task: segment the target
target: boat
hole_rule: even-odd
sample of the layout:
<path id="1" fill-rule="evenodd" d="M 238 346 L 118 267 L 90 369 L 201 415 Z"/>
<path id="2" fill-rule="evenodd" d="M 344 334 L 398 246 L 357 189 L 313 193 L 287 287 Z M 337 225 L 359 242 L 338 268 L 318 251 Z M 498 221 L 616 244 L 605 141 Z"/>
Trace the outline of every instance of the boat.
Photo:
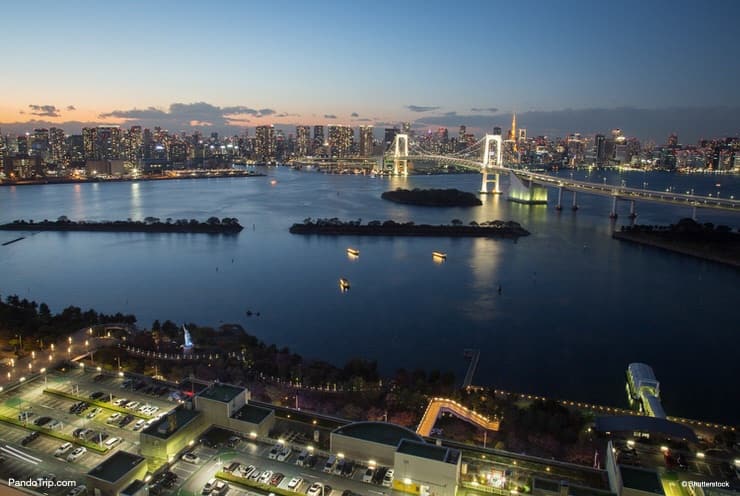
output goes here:
<path id="1" fill-rule="evenodd" d="M 446 253 L 437 251 L 433 251 L 432 256 L 433 254 L 433 258 L 442 259 L 442 260 L 446 260 L 447 256 Z"/>
<path id="2" fill-rule="evenodd" d="M 358 249 L 353 248 L 349 247 L 351 248 L 347 248 L 347 252 L 349 255 L 357 257 L 360 253 Z"/>
<path id="3" fill-rule="evenodd" d="M 350 284 L 347 278 L 341 278 L 339 279 L 339 283 L 340 289 L 342 289 L 344 291 L 349 289 L 350 288 Z"/>

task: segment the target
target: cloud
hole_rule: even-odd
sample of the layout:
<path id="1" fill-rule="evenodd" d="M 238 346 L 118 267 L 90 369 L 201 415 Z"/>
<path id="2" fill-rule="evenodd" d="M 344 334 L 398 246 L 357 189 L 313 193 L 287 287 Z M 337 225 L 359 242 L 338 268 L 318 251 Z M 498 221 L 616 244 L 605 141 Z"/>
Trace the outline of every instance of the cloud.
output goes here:
<path id="1" fill-rule="evenodd" d="M 336 115 L 332 114 L 324 114 L 324 118 L 327 119 L 336 119 L 337 117 Z"/>
<path id="2" fill-rule="evenodd" d="M 206 102 L 196 102 L 194 103 L 173 103 L 165 110 L 154 107 L 148 107 L 144 109 L 113 110 L 99 115 L 101 119 L 122 119 L 130 123 L 137 123 L 148 127 L 157 126 L 168 128 L 182 128 L 203 126 L 214 127 L 226 127 L 236 125 L 243 125 L 253 118 L 259 118 L 273 115 L 277 113 L 274 109 L 268 108 L 258 109 L 242 105 L 220 107 Z"/>
<path id="3" fill-rule="evenodd" d="M 283 113 L 276 114 L 276 117 L 280 118 L 289 117 L 300 117 L 300 114 L 291 113 L 281 112 Z"/>
<path id="4" fill-rule="evenodd" d="M 355 119 L 359 122 L 370 122 L 373 120 L 369 118 L 358 118 L 360 119 Z"/>
<path id="5" fill-rule="evenodd" d="M 73 105 L 68 105 L 66 108 L 67 111 L 75 111 L 76 109 L 77 108 Z"/>
<path id="6" fill-rule="evenodd" d="M 407 105 L 409 106 L 404 107 L 413 112 L 427 112 L 437 110 L 441 107 L 437 106 L 427 106 Z"/>
<path id="7" fill-rule="evenodd" d="M 29 104 L 28 106 L 30 110 L 29 114 L 41 117 L 58 117 L 61 115 L 59 110 L 53 105 L 39 105 Z"/>
<path id="8" fill-rule="evenodd" d="M 360 115 L 356 112 L 352 112 L 350 116 L 353 118 L 358 118 L 359 116 Z"/>
<path id="9" fill-rule="evenodd" d="M 453 111 L 449 112 L 447 112 L 443 114 L 443 116 L 450 117 L 457 116 L 457 112 Z"/>
<path id="10" fill-rule="evenodd" d="M 470 111 L 473 112 L 485 112 L 494 113 L 498 112 L 499 109 L 497 108 L 471 108 Z"/>

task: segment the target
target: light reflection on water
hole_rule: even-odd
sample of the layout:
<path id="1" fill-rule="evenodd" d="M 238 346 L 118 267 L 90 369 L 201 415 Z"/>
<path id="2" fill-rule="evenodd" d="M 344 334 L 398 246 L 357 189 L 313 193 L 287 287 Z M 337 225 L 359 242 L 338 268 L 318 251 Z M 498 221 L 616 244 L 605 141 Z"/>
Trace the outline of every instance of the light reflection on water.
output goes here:
<path id="1" fill-rule="evenodd" d="M 501 196 L 485 195 L 483 207 L 441 209 L 406 206 L 380 200 L 380 192 L 398 187 L 454 187 L 474 192 L 480 188 L 480 175 L 379 178 L 331 175 L 268 169 L 278 183 L 271 187 L 269 178 L 190 180 L 0 188 L 0 220 L 54 218 L 64 214 L 74 219 L 178 218 L 238 217 L 246 229 L 237 236 L 124 233 L 41 233 L 0 249 L 0 292 L 47 301 L 55 311 L 72 304 L 104 312 L 134 312 L 144 328 L 155 319 L 210 324 L 237 322 L 267 342 L 342 364 L 351 356 L 363 355 L 376 360 L 389 373 L 401 366 L 448 369 L 463 377 L 467 363 L 461 355 L 465 347 L 483 351 L 475 382 L 551 396 L 623 404 L 623 373 L 629 361 L 650 362 L 663 386 L 665 407 L 669 414 L 737 421 L 738 395 L 703 395 L 707 382 L 731 384 L 740 371 L 734 356 L 737 324 L 733 310 L 740 296 L 739 273 L 722 266 L 611 240 L 610 199 L 579 195 L 580 211 L 570 212 L 568 195 L 561 213 L 552 209 L 557 197 L 551 193 L 550 205 L 533 207 L 509 203 Z M 297 236 L 287 233 L 288 226 L 309 216 L 440 224 L 456 218 L 465 221 L 517 220 L 533 234 L 517 241 L 477 239 Z M 607 181 L 631 185 L 643 179 L 656 187 L 687 187 L 690 182 L 711 190 L 716 178 L 608 172 Z M 652 224 L 672 222 L 691 213 L 678 208 L 638 204 L 638 222 Z M 700 211 L 700 219 L 740 226 L 737 216 Z M 740 179 L 722 177 L 723 193 L 739 195 Z M 352 289 L 343 295 L 336 289 L 340 276 L 350 280 Z M 447 261 L 439 265 L 431 256 L 432 251 L 446 252 Z M 623 203 L 617 225 L 626 223 L 627 202 Z M 361 250 L 359 259 L 348 259 L 348 246 Z M 16 235 L 0 232 L 0 242 Z M 247 318 L 247 309 L 262 315 Z M 502 176 L 504 192 L 509 181 Z"/>

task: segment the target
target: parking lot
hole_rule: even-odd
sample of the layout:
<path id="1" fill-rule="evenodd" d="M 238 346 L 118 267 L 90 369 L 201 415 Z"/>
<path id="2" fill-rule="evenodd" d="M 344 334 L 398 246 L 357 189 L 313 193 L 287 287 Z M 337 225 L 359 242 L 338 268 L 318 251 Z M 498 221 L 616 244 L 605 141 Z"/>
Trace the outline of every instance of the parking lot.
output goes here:
<path id="1" fill-rule="evenodd" d="M 0 477 L 6 480 L 11 477 L 18 479 L 34 479 L 52 474 L 59 480 L 73 480 L 83 485 L 86 473 L 105 458 L 119 449 L 138 453 L 139 431 L 142 425 L 136 426 L 136 416 L 125 426 L 107 420 L 115 413 L 104 406 L 80 405 L 81 401 L 46 392 L 46 388 L 88 399 L 96 392 L 99 401 L 123 398 L 139 402 L 136 411 L 145 405 L 156 406 L 156 414 L 164 414 L 176 405 L 167 400 L 167 394 L 155 395 L 145 393 L 150 383 L 133 390 L 134 382 L 126 389 L 120 388 L 125 379 L 99 374 L 95 371 L 76 369 L 65 372 L 50 372 L 47 376 L 22 385 L 18 388 L 0 395 L 0 415 L 25 422 L 30 426 L 49 428 L 50 432 L 64 434 L 96 443 L 105 453 L 98 453 L 89 448 L 74 461 L 67 461 L 68 456 L 79 446 L 74 444 L 62 455 L 55 457 L 55 452 L 65 441 L 52 437 L 49 433 L 43 432 L 24 446 L 24 440 L 32 431 L 24 427 L 0 421 L 0 455 L 4 458 L 0 467 Z M 66 494 L 69 489 L 60 487 L 43 490 L 50 494 Z M 121 419 L 127 414 L 120 414 Z"/>
<path id="2" fill-rule="evenodd" d="M 186 494 L 200 494 L 207 482 L 214 477 L 215 473 L 236 462 L 243 467 L 255 466 L 251 476 L 258 472 L 263 478 L 268 471 L 267 482 L 282 489 L 289 489 L 305 494 L 313 483 L 318 482 L 325 485 L 324 496 L 339 496 L 348 490 L 357 495 L 384 494 L 396 493 L 381 484 L 382 478 L 375 483 L 366 483 L 362 481 L 367 466 L 353 463 L 353 470 L 340 476 L 334 469 L 331 473 L 325 473 L 323 469 L 328 458 L 327 454 L 315 454 L 312 466 L 298 466 L 296 462 L 302 449 L 296 446 L 283 461 L 269 458 L 274 445 L 269 443 L 252 441 L 244 438 L 232 449 L 227 446 L 209 447 L 202 443 L 198 444 L 191 452 L 198 458 L 195 463 L 180 459 L 173 464 L 170 470 L 178 476 L 177 482 L 170 488 L 159 490 L 155 489 L 154 493 L 167 494 L 180 494 L 181 489 Z M 255 494 L 260 492 L 231 482 L 228 495 Z M 300 480 L 292 487 L 288 486 L 294 478 Z"/>

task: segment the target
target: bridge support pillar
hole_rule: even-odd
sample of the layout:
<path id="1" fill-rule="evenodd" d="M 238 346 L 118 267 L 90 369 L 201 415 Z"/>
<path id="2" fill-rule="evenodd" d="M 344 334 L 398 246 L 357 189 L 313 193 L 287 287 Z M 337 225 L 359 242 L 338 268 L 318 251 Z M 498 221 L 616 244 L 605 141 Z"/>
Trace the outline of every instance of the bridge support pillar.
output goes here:
<path id="1" fill-rule="evenodd" d="M 562 195 L 563 189 L 564 188 L 560 187 L 558 189 L 558 199 L 556 207 L 556 210 L 561 211 L 562 209 Z"/>
<path id="2" fill-rule="evenodd" d="M 573 211 L 577 211 L 579 207 L 578 208 L 577 199 L 577 192 L 573 190 L 572 209 Z"/>
<path id="3" fill-rule="evenodd" d="M 637 215 L 635 211 L 635 202 L 636 201 L 632 200 L 630 202 L 630 212 L 629 217 L 630 219 L 634 219 L 638 216 Z"/>
<path id="4" fill-rule="evenodd" d="M 480 192 L 483 194 L 489 194 L 487 193 L 496 194 L 501 194 L 502 192 L 500 189 L 500 173 L 494 173 L 494 179 L 492 180 L 488 178 L 488 173 L 484 168 L 482 171 L 482 184 Z M 487 184 L 492 181 L 494 184 L 493 190 L 489 192 Z"/>
<path id="5" fill-rule="evenodd" d="M 694 205 L 692 208 L 692 220 L 696 221 L 697 219 L 697 207 Z"/>
<path id="6" fill-rule="evenodd" d="M 617 210 L 617 202 L 618 200 L 617 196 L 613 196 L 612 207 L 612 208 L 611 212 L 609 216 L 611 219 L 615 219 L 618 217 Z"/>

